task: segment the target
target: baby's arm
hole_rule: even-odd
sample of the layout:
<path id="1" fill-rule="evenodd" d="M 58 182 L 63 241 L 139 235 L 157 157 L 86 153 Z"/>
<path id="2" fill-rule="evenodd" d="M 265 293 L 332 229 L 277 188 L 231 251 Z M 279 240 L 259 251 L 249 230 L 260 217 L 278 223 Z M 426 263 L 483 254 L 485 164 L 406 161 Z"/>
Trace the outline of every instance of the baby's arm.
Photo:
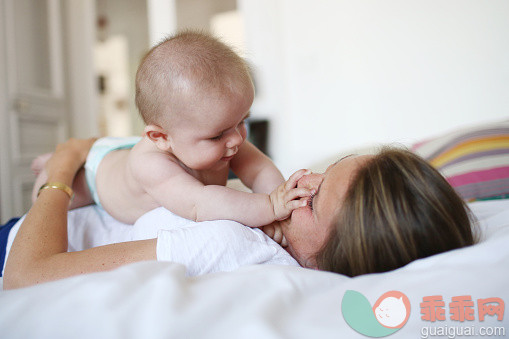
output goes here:
<path id="1" fill-rule="evenodd" d="M 288 181 L 282 184 L 270 194 L 240 192 L 220 185 L 204 185 L 172 161 L 157 159 L 158 164 L 145 161 L 146 168 L 152 170 L 143 175 L 137 177 L 148 193 L 160 204 L 176 214 L 188 219 L 199 221 L 223 219 L 234 220 L 252 227 L 258 227 L 269 224 L 274 221 L 287 218 L 294 209 L 305 205 L 308 201 L 299 198 L 310 196 L 311 192 L 305 188 L 297 188 L 297 182 L 305 173 L 304 169 L 293 174 Z"/>
<path id="2" fill-rule="evenodd" d="M 239 151 L 231 161 L 231 169 L 244 184 L 256 193 L 264 193 L 269 194 L 279 185 L 284 182 L 283 176 L 271 160 L 252 144 L 246 140 L 240 148 Z"/>

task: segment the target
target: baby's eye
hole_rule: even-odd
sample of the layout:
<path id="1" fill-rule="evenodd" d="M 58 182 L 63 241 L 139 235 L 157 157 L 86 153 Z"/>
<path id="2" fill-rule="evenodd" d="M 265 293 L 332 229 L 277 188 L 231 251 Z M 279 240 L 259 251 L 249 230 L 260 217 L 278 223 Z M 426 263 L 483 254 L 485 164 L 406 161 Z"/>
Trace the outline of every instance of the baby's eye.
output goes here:
<path id="1" fill-rule="evenodd" d="M 222 132 L 221 134 L 214 137 L 210 138 L 210 140 L 216 141 L 221 139 L 223 135 Z"/>

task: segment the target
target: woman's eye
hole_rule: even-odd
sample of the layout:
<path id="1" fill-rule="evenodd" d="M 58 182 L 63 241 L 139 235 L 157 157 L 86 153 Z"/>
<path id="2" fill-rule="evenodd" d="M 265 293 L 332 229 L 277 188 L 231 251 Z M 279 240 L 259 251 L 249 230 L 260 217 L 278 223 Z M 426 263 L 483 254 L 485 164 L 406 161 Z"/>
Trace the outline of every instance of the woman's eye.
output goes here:
<path id="1" fill-rule="evenodd" d="M 309 206 L 312 211 L 313 209 L 313 202 L 315 195 L 316 194 L 312 194 L 309 199 L 308 202 L 308 206 Z"/>

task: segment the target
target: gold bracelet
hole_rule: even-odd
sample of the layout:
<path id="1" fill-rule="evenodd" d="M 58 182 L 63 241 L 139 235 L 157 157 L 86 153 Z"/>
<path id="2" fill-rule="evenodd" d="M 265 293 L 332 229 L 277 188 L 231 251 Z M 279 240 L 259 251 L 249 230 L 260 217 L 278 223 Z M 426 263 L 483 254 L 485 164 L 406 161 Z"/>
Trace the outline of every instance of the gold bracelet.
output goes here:
<path id="1" fill-rule="evenodd" d="M 42 185 L 38 191 L 37 197 L 39 196 L 42 190 L 47 189 L 58 189 L 66 193 L 69 197 L 72 200 L 74 196 L 74 193 L 72 189 L 67 185 L 63 183 L 59 182 L 50 182 Z"/>

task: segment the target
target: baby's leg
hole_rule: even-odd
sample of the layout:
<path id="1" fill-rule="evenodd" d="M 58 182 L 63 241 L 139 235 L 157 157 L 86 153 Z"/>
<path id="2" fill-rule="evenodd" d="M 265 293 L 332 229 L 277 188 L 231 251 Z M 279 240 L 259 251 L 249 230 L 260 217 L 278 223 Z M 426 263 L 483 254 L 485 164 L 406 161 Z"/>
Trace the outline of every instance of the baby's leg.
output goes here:
<path id="1" fill-rule="evenodd" d="M 72 188 L 74 192 L 74 198 L 69 208 L 72 209 L 89 205 L 94 203 L 93 199 L 88 188 L 86 181 L 84 167 L 78 171 L 78 172 L 73 182 Z M 47 182 L 47 174 L 44 168 L 46 163 L 49 159 L 51 157 L 51 153 L 38 156 L 32 163 L 31 169 L 37 176 L 33 189 L 32 194 L 32 202 L 35 202 L 39 189 L 43 184 Z"/>
<path id="2" fill-rule="evenodd" d="M 43 170 L 44 172 L 45 165 L 49 159 L 52 155 L 52 153 L 48 153 L 40 155 L 33 160 L 31 164 L 31 169 L 34 174 L 34 175 L 38 176 Z"/>

